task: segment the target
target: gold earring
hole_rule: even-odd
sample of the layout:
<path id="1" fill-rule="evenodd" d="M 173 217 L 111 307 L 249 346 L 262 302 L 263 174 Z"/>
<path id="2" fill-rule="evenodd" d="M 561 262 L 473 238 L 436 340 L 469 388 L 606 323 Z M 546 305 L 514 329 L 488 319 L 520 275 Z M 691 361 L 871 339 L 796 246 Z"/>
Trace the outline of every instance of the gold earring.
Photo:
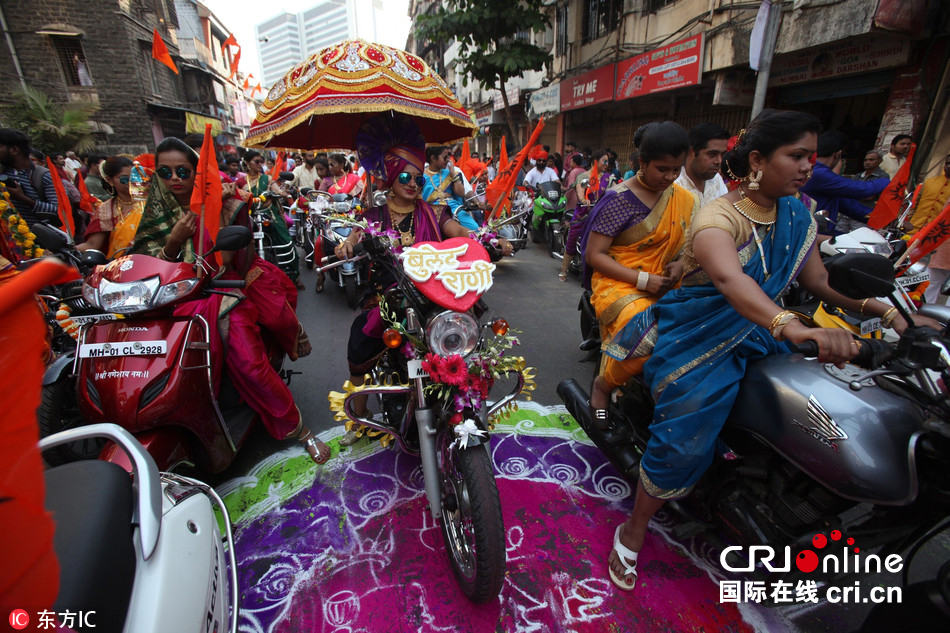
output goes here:
<path id="1" fill-rule="evenodd" d="M 753 174 L 748 175 L 748 186 L 749 190 L 756 191 L 760 188 L 759 182 L 763 176 L 763 170 L 758 170 Z"/>

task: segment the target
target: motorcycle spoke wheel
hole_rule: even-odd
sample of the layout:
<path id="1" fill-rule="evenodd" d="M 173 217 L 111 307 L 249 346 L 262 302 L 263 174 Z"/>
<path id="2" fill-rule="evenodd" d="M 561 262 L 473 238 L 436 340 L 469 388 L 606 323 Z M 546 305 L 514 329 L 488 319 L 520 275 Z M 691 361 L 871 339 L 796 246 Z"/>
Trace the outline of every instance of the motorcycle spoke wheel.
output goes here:
<path id="1" fill-rule="evenodd" d="M 498 492 L 488 451 L 483 446 L 456 451 L 453 472 L 443 472 L 443 502 L 441 527 L 449 561 L 461 589 L 469 599 L 476 603 L 484 603 L 494 600 L 500 592 L 504 578 L 506 562 L 505 535 Z"/>

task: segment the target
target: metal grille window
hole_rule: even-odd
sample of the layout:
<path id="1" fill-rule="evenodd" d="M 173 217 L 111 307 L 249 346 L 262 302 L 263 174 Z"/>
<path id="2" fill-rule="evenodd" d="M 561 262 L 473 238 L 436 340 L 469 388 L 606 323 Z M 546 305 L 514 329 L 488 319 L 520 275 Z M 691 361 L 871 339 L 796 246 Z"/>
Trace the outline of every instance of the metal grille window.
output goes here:
<path id="1" fill-rule="evenodd" d="M 646 0 L 646 8 L 647 12 L 654 13 L 660 9 L 673 3 L 677 0 Z"/>
<path id="2" fill-rule="evenodd" d="M 151 88 L 153 94 L 157 95 L 160 94 L 160 88 L 152 54 L 151 43 L 140 42 L 140 52 L 142 60 L 142 65 L 147 75 L 147 82 L 146 89 Z"/>
<path id="3" fill-rule="evenodd" d="M 50 40 L 61 68 L 67 86 L 81 86 L 88 87 L 93 85 L 80 38 L 80 36 L 50 35 Z"/>
<path id="4" fill-rule="evenodd" d="M 617 28 L 621 17 L 623 0 L 586 0 L 584 7 L 582 43 L 586 43 L 601 38 Z"/>
<path id="5" fill-rule="evenodd" d="M 568 5 L 557 7 L 556 18 L 556 43 L 555 56 L 563 56 L 567 54 L 568 40 L 567 26 L 568 16 Z"/>

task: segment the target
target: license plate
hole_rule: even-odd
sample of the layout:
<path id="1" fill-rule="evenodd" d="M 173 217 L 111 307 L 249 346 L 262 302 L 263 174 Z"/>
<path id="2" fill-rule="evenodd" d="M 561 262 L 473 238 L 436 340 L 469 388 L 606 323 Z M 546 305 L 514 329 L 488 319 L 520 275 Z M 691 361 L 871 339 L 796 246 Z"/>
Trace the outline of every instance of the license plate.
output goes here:
<path id="1" fill-rule="evenodd" d="M 163 340 L 153 340 L 151 341 L 137 341 L 115 342 L 96 344 L 81 344 L 80 349 L 80 358 L 111 358 L 125 356 L 165 355 L 167 351 L 167 343 Z"/>
<path id="2" fill-rule="evenodd" d="M 917 285 L 926 281 L 929 281 L 930 277 L 929 271 L 925 271 L 925 272 L 915 275 L 907 277 L 901 277 L 896 280 L 898 285 L 904 288 Z"/>
<path id="3" fill-rule="evenodd" d="M 264 237 L 264 232 L 262 231 L 258 231 L 253 233 L 253 239 L 263 239 Z"/>
<path id="4" fill-rule="evenodd" d="M 864 336 L 869 334 L 873 332 L 881 330 L 881 318 L 874 318 L 869 320 L 861 322 L 861 335 Z"/>
<path id="5" fill-rule="evenodd" d="M 410 380 L 429 377 L 429 374 L 422 369 L 422 360 L 418 359 L 412 359 L 407 362 L 408 368 L 408 376 Z"/>
<path id="6" fill-rule="evenodd" d="M 82 325 L 88 323 L 92 323 L 117 320 L 115 314 L 103 314 L 99 315 L 79 316 L 71 316 L 70 319 L 75 323 Z"/>

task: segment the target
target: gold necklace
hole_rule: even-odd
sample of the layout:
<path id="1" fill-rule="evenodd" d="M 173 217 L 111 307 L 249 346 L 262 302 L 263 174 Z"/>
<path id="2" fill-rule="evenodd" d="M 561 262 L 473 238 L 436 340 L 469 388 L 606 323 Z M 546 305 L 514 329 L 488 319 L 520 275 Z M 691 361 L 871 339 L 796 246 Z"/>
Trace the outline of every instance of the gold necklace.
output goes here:
<path id="1" fill-rule="evenodd" d="M 649 185 L 644 181 L 640 172 L 639 171 L 636 175 L 637 180 L 642 187 L 648 191 L 653 192 L 657 192 L 659 190 Z"/>
<path id="2" fill-rule="evenodd" d="M 737 211 L 751 222 L 767 226 L 775 223 L 777 206 L 774 202 L 771 207 L 766 207 L 758 204 L 746 196 L 743 188 L 739 186 L 740 200 L 732 203 L 732 205 Z"/>
<path id="3" fill-rule="evenodd" d="M 407 205 L 400 205 L 396 203 L 391 197 L 387 202 L 387 205 L 390 211 L 390 212 L 394 212 L 400 215 L 406 215 L 410 213 L 414 210 L 415 206 L 414 202 Z"/>
<path id="4" fill-rule="evenodd" d="M 414 243 L 414 214 L 411 210 L 407 213 L 400 213 L 392 208 L 389 208 L 389 212 L 392 228 L 400 234 L 400 244 L 405 247 L 410 246 Z M 409 229 L 405 232 L 399 228 L 399 224 L 404 220 L 406 215 L 409 215 L 410 219 Z M 395 218 L 396 213 L 397 214 L 405 216 L 397 222 Z"/>

